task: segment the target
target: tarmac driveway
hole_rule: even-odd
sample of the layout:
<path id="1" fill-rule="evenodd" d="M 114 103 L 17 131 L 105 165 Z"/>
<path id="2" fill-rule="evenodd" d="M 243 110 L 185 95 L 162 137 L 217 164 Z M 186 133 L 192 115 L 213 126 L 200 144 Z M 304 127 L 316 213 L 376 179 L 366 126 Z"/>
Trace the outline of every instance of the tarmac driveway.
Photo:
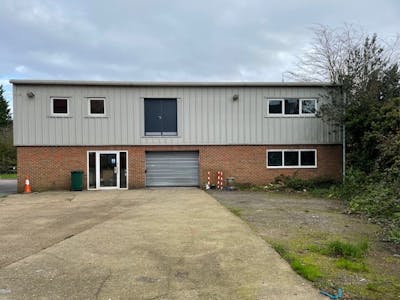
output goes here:
<path id="1" fill-rule="evenodd" d="M 13 194 L 17 192 L 17 180 L 15 179 L 0 179 L 0 197 L 10 194 Z"/>
<path id="2" fill-rule="evenodd" d="M 260 238 L 253 233 L 247 225 L 223 207 L 207 193 L 197 189 L 172 188 L 123 191 L 86 192 L 53 192 L 24 195 L 13 195 L 0 199 L 0 299 L 306 299 L 321 299 L 316 290 L 307 282 L 294 273 L 287 264 Z"/>

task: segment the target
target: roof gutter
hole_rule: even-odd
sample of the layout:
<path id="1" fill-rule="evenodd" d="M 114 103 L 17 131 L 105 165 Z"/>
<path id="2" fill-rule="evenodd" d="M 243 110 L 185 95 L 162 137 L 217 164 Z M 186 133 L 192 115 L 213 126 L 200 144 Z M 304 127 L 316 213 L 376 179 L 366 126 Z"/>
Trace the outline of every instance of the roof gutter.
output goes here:
<path id="1" fill-rule="evenodd" d="M 12 79 L 9 82 L 15 85 L 51 85 L 82 86 L 116 86 L 139 87 L 336 87 L 340 85 L 325 82 L 249 82 L 160 82 L 142 81 L 144 82 L 136 81 L 90 81 L 68 80 L 36 80 Z"/>

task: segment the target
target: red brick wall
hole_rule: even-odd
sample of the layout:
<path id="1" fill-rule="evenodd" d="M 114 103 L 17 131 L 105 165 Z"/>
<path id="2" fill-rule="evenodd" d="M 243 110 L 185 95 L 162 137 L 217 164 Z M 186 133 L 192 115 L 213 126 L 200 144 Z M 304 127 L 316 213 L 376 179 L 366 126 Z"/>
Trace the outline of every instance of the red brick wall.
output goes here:
<path id="1" fill-rule="evenodd" d="M 211 171 L 214 175 L 217 171 L 223 171 L 225 177 L 235 177 L 237 183 L 265 184 L 272 181 L 277 175 L 292 175 L 296 172 L 299 177 L 308 178 L 319 176 L 325 176 L 338 179 L 341 177 L 342 159 L 341 145 L 295 145 L 287 146 L 283 145 L 275 146 L 258 145 L 244 146 L 123 146 L 75 147 L 17 147 L 18 163 L 18 185 L 19 191 L 23 190 L 25 176 L 30 176 L 32 191 L 38 191 L 56 189 L 63 189 L 68 190 L 70 186 L 70 171 L 75 170 L 84 170 L 84 188 L 86 188 L 87 156 L 87 150 L 128 150 L 128 171 L 129 188 L 139 188 L 145 186 L 145 151 L 199 151 L 200 169 L 200 178 L 202 186 L 207 180 L 207 171 Z M 305 169 L 266 169 L 266 149 L 288 149 L 290 148 L 299 149 L 317 149 L 317 168 Z"/>

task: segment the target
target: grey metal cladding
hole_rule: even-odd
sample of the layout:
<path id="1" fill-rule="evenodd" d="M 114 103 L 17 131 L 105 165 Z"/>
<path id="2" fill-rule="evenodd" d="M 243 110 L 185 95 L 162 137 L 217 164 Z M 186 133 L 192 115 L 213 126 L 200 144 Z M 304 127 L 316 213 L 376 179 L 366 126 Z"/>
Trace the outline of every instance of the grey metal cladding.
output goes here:
<path id="1" fill-rule="evenodd" d="M 15 122 L 14 141 L 16 146 L 33 145 L 100 145 L 206 145 L 263 144 L 341 144 L 340 130 L 333 125 L 325 122 L 321 118 L 307 116 L 303 117 L 296 116 L 272 117 L 266 115 L 267 98 L 318 98 L 318 107 L 326 101 L 327 88 L 320 86 L 229 86 L 129 86 L 89 85 L 25 84 L 19 83 L 14 85 L 14 110 Z M 176 136 L 145 136 L 144 115 L 144 98 L 168 98 L 177 99 L 177 123 L 178 131 Z M 70 113 L 64 117 L 51 116 L 50 97 L 68 97 Z M 88 101 L 91 97 L 105 98 L 106 116 L 88 116 Z M 27 97 L 27 92 L 33 92 L 36 96 L 32 98 Z M 238 99 L 233 99 L 233 95 L 238 95 Z"/>
<path id="2" fill-rule="evenodd" d="M 146 186 L 152 187 L 169 186 L 199 186 L 199 156 L 198 152 L 192 152 L 180 151 L 178 152 L 146 152 Z"/>

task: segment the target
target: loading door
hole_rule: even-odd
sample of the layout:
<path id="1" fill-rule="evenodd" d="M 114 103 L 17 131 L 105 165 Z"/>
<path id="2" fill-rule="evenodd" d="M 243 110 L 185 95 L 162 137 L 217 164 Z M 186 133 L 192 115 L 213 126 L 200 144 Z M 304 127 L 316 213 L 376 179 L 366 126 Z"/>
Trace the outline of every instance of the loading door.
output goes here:
<path id="1" fill-rule="evenodd" d="M 146 152 L 146 186 L 151 187 L 174 186 L 199 186 L 199 152 L 192 152 L 180 151 L 178 152 Z"/>

